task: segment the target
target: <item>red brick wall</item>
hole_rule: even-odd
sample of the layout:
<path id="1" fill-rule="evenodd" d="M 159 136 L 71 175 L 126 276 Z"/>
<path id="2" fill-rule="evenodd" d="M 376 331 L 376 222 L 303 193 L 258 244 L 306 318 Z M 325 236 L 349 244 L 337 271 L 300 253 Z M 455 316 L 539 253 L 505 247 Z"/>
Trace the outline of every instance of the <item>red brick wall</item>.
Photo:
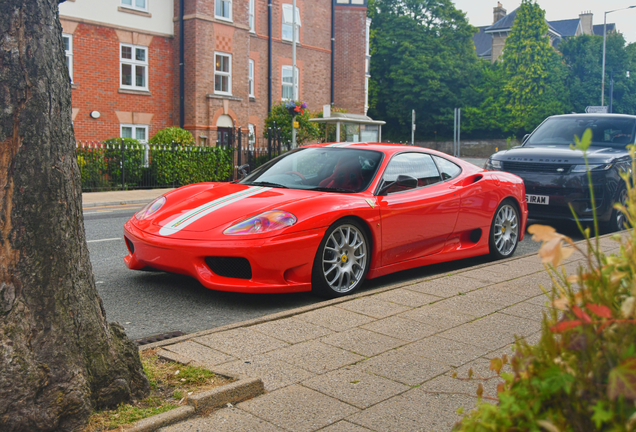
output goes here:
<path id="1" fill-rule="evenodd" d="M 364 114 L 365 69 L 366 53 L 366 8 L 337 6 L 335 17 L 335 102 L 335 107 L 345 108 L 350 112 L 358 114 Z"/>
<path id="2" fill-rule="evenodd" d="M 74 83 L 72 93 L 72 107 L 80 110 L 74 120 L 75 138 L 82 141 L 99 141 L 120 136 L 120 123 L 114 111 L 153 113 L 152 122 L 149 126 L 149 138 L 160 129 L 173 125 L 173 89 L 173 39 L 154 36 L 148 50 L 149 69 L 148 74 L 149 95 L 136 95 L 119 93 L 120 66 L 119 61 L 119 40 L 114 29 L 105 27 L 80 23 L 73 34 L 73 73 Z M 102 114 L 99 119 L 92 119 L 88 114 L 95 110 Z"/>

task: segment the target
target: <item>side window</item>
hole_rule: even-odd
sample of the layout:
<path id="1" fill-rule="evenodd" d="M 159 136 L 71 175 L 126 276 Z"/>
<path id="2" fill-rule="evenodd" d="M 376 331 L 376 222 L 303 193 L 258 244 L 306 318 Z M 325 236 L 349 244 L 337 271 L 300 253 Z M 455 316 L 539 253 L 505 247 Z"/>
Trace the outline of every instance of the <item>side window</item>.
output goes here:
<path id="1" fill-rule="evenodd" d="M 438 170 L 430 155 L 422 153 L 402 153 L 393 157 L 387 166 L 383 178 L 383 184 L 395 182 L 399 175 L 406 175 L 417 179 L 417 188 L 440 182 L 440 175 Z M 387 191 L 389 194 L 403 191 L 408 189 L 398 185 L 393 185 Z"/>
<path id="2" fill-rule="evenodd" d="M 452 162 L 444 158 L 436 156 L 433 156 L 441 175 L 443 181 L 453 178 L 460 174 L 462 170 L 459 166 Z"/>

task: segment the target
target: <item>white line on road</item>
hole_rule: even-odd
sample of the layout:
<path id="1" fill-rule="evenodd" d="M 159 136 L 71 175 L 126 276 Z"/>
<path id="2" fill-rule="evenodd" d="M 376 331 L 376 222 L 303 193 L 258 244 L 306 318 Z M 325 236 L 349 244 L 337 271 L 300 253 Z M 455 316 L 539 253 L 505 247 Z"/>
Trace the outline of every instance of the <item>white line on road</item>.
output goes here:
<path id="1" fill-rule="evenodd" d="M 87 243 L 102 242 L 111 241 L 122 240 L 122 238 L 108 238 L 110 239 L 105 239 L 93 240 L 87 241 Z"/>

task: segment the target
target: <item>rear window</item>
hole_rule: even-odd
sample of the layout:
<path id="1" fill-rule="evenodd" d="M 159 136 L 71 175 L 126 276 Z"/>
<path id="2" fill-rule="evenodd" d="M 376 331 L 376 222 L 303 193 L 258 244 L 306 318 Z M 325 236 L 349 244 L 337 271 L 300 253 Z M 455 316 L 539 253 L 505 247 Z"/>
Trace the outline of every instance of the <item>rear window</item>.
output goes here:
<path id="1" fill-rule="evenodd" d="M 574 136 L 582 137 L 586 129 L 592 129 L 592 146 L 604 146 L 624 148 L 627 144 L 633 144 L 636 125 L 636 119 L 627 118 L 584 116 L 576 117 L 555 117 L 547 119 L 531 136 L 524 145 L 531 146 L 568 145 L 574 143 Z"/>

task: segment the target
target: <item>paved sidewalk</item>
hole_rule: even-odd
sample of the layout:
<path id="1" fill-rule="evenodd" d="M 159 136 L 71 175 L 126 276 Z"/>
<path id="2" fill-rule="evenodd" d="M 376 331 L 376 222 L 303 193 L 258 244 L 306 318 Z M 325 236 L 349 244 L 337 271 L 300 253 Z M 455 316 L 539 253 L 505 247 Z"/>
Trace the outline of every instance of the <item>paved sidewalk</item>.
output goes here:
<path id="1" fill-rule="evenodd" d="M 93 192 L 86 192 L 82 194 L 83 204 L 83 208 L 91 207 L 117 205 L 130 204 L 144 204 L 149 202 L 161 195 L 172 190 L 172 188 L 166 189 L 135 190 L 121 191 Z"/>
<path id="2" fill-rule="evenodd" d="M 376 432 L 448 431 L 459 418 L 455 411 L 460 407 L 468 409 L 474 407 L 477 383 L 457 380 L 450 376 L 455 371 L 465 378 L 470 367 L 481 377 L 493 375 L 488 369 L 490 358 L 509 353 L 516 334 L 531 343 L 538 342 L 542 312 L 547 309 L 546 298 L 539 286 L 551 287 L 551 283 L 538 258 L 533 255 L 483 265 L 431 278 L 413 281 L 217 329 L 202 332 L 153 345 L 167 358 L 204 365 L 214 370 L 262 379 L 267 391 L 265 395 L 162 429 L 163 432 L 200 431 L 277 431 Z M 605 252 L 617 250 L 619 245 L 606 237 L 600 241 Z M 485 384 L 487 395 L 496 396 L 496 379 Z M 565 264 L 571 274 L 581 260 L 574 257 Z"/>

